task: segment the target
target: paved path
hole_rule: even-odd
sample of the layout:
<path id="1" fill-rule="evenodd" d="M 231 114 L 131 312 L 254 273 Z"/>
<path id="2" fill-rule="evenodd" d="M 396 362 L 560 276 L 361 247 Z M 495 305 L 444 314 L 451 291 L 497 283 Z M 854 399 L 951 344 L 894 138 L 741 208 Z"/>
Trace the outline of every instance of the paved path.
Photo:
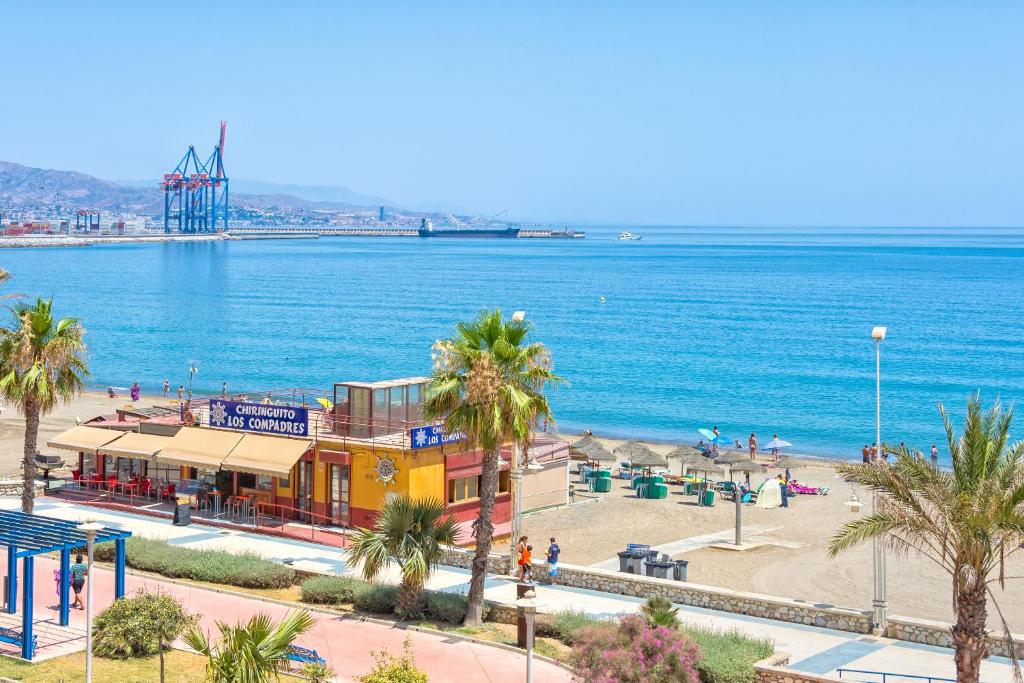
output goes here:
<path id="1" fill-rule="evenodd" d="M 792 654 L 791 668 L 834 678 L 838 667 L 955 678 L 952 650 L 742 615 L 679 605 L 681 616 L 692 624 L 773 639 L 777 649 Z M 57 499 L 42 499 L 37 502 L 37 513 L 65 519 L 83 520 L 90 516 L 105 524 L 130 529 L 137 535 L 168 540 L 172 544 L 190 547 L 217 548 L 234 552 L 250 551 L 280 561 L 287 559 L 297 568 L 329 574 L 354 574 L 355 570 L 346 563 L 345 551 L 304 542 L 194 525 L 186 528 L 173 527 L 169 521 L 77 505 Z M 598 616 L 611 616 L 637 610 L 643 601 L 638 598 L 565 587 L 539 586 L 537 597 L 545 603 L 545 611 L 554 612 L 570 609 L 582 609 Z M 428 587 L 460 594 L 468 591 L 469 571 L 452 567 L 438 567 Z M 992 657 L 982 665 L 982 683 L 999 683 L 1012 680 L 1009 662 L 1004 658 Z M 485 595 L 490 600 L 511 603 L 515 595 L 515 584 L 503 577 L 492 577 L 487 580 Z M 15 499 L 0 499 L 0 506 L 15 507 L 20 503 Z"/>
<path id="2" fill-rule="evenodd" d="M 297 644 L 316 650 L 336 672 L 338 681 L 350 682 L 373 668 L 371 652 L 385 647 L 398 656 L 402 653 L 404 639 L 410 638 L 418 665 L 434 680 L 456 683 L 521 683 L 525 674 L 525 656 L 517 652 L 451 638 L 445 635 L 404 630 L 368 622 L 316 614 L 318 621 L 313 629 L 298 640 Z M 216 635 L 215 620 L 233 623 L 246 620 L 256 613 L 265 613 L 279 620 L 294 609 L 285 606 L 197 587 L 127 575 L 126 590 L 129 595 L 141 588 L 168 593 L 180 600 L 189 612 L 200 614 L 202 627 Z M 57 602 L 53 573 L 59 566 L 56 560 L 40 558 L 36 560 L 35 579 L 36 618 L 46 622 L 35 624 L 41 641 L 36 655 L 42 657 L 84 649 L 85 617 L 83 610 L 71 610 L 71 626 L 67 630 L 57 626 Z M 113 597 L 113 571 L 97 570 L 93 579 L 94 600 L 98 611 L 109 605 Z M 564 669 L 537 659 L 535 666 L 537 680 L 568 683 L 572 676 Z M 6 556 L 0 562 L 5 573 Z M 13 617 L 5 614 L 4 624 Z M 20 629 L 20 610 L 16 627 Z"/>
<path id="3" fill-rule="evenodd" d="M 691 537 L 660 545 L 651 546 L 651 550 L 655 550 L 660 554 L 666 554 L 673 558 L 679 554 L 705 548 L 714 544 L 726 542 L 732 543 L 735 539 L 735 528 L 730 528 L 725 530 Z M 798 544 L 782 541 L 776 542 L 764 535 L 782 527 L 765 527 L 758 525 L 743 526 L 743 536 L 742 540 L 746 543 L 756 542 L 761 543 L 773 543 L 790 547 L 799 547 Z M 590 565 L 590 567 L 609 571 L 617 571 L 619 567 L 619 561 L 617 557 Z"/>

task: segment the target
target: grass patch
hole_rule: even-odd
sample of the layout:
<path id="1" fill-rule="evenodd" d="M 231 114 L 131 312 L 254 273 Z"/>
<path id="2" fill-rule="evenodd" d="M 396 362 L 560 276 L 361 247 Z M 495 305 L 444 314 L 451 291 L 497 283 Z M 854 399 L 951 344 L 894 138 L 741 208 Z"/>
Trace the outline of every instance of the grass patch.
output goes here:
<path id="1" fill-rule="evenodd" d="M 83 683 L 85 679 L 85 652 L 56 658 L 35 664 L 0 656 L 0 676 L 13 680 L 28 683 L 53 683 L 60 680 L 66 683 Z M 117 660 L 93 657 L 93 681 L 116 681 L 120 683 L 151 683 L 159 680 L 159 660 L 157 656 Z M 204 680 L 206 659 L 193 654 L 175 650 L 165 653 L 167 683 L 193 683 Z"/>
<path id="2" fill-rule="evenodd" d="M 605 621 L 580 610 L 569 609 L 556 613 L 553 617 L 539 619 L 537 623 L 537 630 L 539 635 L 551 636 L 571 647 L 575 642 L 577 633 L 582 628 L 601 623 Z"/>
<path id="3" fill-rule="evenodd" d="M 130 537 L 126 544 L 126 564 L 134 569 L 153 572 L 163 576 L 249 588 L 287 588 L 295 582 L 295 573 L 293 569 L 264 559 L 254 554 L 233 554 L 225 551 L 193 549 L 173 546 L 161 541 L 139 537 Z M 113 559 L 114 548 L 112 543 L 97 546 L 95 553 L 97 559 L 108 561 Z"/>
<path id="4" fill-rule="evenodd" d="M 697 667 L 702 683 L 751 683 L 755 680 L 754 663 L 771 655 L 775 649 L 768 639 L 754 639 L 734 631 L 727 632 L 683 626 L 682 631 L 696 642 L 704 655 Z"/>

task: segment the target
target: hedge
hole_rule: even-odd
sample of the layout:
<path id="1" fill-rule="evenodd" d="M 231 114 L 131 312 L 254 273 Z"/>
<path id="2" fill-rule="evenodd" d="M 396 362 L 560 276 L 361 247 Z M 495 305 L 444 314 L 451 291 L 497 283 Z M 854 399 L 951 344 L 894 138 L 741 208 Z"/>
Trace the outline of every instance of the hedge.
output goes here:
<path id="1" fill-rule="evenodd" d="M 170 577 L 250 588 L 285 588 L 295 583 L 296 574 L 292 568 L 269 561 L 251 553 L 237 554 L 216 550 L 201 550 L 169 545 L 168 542 L 132 536 L 126 543 L 126 562 L 129 567 Z M 113 544 L 106 543 L 96 546 L 95 557 L 100 560 L 111 561 L 114 556 Z"/>
<path id="2" fill-rule="evenodd" d="M 755 639 L 734 631 L 725 632 L 695 627 L 683 626 L 682 631 L 696 642 L 703 654 L 697 668 L 702 683 L 752 683 L 755 679 L 754 663 L 771 655 L 775 648 L 769 639 Z"/>

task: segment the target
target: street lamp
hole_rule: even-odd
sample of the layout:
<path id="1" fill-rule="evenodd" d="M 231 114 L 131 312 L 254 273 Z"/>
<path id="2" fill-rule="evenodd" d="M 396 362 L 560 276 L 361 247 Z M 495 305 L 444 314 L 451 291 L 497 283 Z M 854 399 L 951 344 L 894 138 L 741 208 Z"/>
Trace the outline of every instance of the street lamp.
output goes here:
<path id="1" fill-rule="evenodd" d="M 875 628 L 884 630 L 886 623 L 887 602 L 886 591 L 886 558 L 884 544 L 884 538 L 876 536 L 873 540 L 873 563 L 874 583 L 873 620 Z M 876 441 L 880 463 L 885 461 L 882 457 L 884 449 L 880 434 L 880 354 L 881 342 L 885 339 L 887 328 L 883 326 L 875 326 L 870 333 L 875 345 L 876 355 Z M 876 491 L 872 499 L 872 512 L 877 508 L 878 496 Z"/>
<path id="2" fill-rule="evenodd" d="M 98 531 L 102 530 L 104 526 L 91 519 L 77 526 L 77 530 L 85 532 L 87 541 L 87 567 L 88 579 L 86 589 L 86 683 L 92 683 L 92 624 L 93 602 L 92 598 L 94 578 L 92 574 L 95 537 Z"/>
<path id="3" fill-rule="evenodd" d="M 198 366 L 199 362 L 195 360 L 189 360 L 189 384 L 188 393 L 189 403 L 192 399 L 192 389 L 193 377 L 199 372 Z"/>
<path id="4" fill-rule="evenodd" d="M 533 683 L 533 657 L 535 626 L 536 616 L 543 603 L 537 600 L 535 591 L 531 590 L 525 594 L 523 598 L 516 600 L 517 612 L 525 621 L 526 627 L 526 654 L 527 658 L 526 675 L 526 683 Z"/>

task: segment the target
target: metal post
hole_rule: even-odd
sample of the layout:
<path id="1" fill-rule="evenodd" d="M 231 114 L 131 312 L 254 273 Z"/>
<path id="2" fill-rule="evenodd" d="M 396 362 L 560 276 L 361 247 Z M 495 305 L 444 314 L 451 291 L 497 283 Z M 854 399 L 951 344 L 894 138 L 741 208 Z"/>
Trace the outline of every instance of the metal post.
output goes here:
<path id="1" fill-rule="evenodd" d="M 735 507 L 735 545 L 740 546 L 742 542 L 741 520 L 742 508 L 740 489 L 737 486 L 734 491 Z"/>
<path id="2" fill-rule="evenodd" d="M 8 576 L 6 600 L 7 612 L 15 615 L 17 607 L 17 548 L 14 544 L 7 547 L 7 566 Z"/>
<path id="3" fill-rule="evenodd" d="M 60 580 L 61 580 L 59 592 L 60 597 L 59 616 L 59 622 L 61 626 L 69 626 L 70 597 L 70 549 L 66 548 L 61 549 L 60 570 Z"/>
<path id="4" fill-rule="evenodd" d="M 515 561 L 515 549 L 521 534 L 521 481 L 522 473 L 519 466 L 520 452 L 519 443 L 513 444 L 510 468 L 510 484 L 513 507 L 513 511 L 511 535 L 510 543 L 512 560 Z"/>
<path id="5" fill-rule="evenodd" d="M 124 538 L 115 540 L 115 599 L 120 599 L 124 597 L 125 591 L 125 571 L 126 555 L 125 557 L 126 542 Z"/>
<path id="6" fill-rule="evenodd" d="M 85 683 L 92 683 L 92 646 L 93 638 L 92 627 L 93 605 L 93 586 L 94 582 L 93 569 L 94 549 L 96 532 L 104 527 L 93 520 L 89 520 L 76 528 L 85 533 L 87 544 L 87 572 L 88 576 L 86 589 L 87 593 L 85 609 L 86 613 L 86 670 Z"/>
<path id="7" fill-rule="evenodd" d="M 873 604 L 873 619 L 875 628 L 882 630 L 886 627 L 887 600 L 886 591 L 886 566 L 885 545 L 883 537 L 876 537 L 873 541 L 874 595 Z M 876 340 L 876 442 L 880 459 L 879 466 L 885 461 L 882 457 L 883 449 L 880 432 L 880 340 Z M 873 497 L 873 513 L 877 508 L 877 492 Z"/>
<path id="8" fill-rule="evenodd" d="M 28 661 L 32 661 L 33 649 L 33 594 L 34 556 L 28 555 L 23 558 L 23 570 L 24 576 L 23 597 L 22 658 Z"/>
<path id="9" fill-rule="evenodd" d="M 533 665 L 535 621 L 534 613 L 527 613 L 527 651 L 526 674 L 526 683 L 533 683 Z"/>

